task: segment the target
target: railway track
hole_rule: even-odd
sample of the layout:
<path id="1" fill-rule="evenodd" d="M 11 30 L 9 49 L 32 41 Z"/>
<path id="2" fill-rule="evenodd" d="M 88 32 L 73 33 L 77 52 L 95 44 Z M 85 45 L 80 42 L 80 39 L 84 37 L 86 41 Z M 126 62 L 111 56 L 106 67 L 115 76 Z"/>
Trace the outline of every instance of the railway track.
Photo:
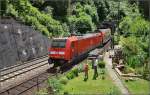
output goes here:
<path id="1" fill-rule="evenodd" d="M 12 66 L 5 68 L 0 70 L 1 74 L 1 76 L 8 75 L 6 74 L 11 73 L 19 70 L 27 67 L 32 66 L 35 64 L 36 64 L 41 61 L 47 60 L 47 56 L 45 56 L 38 58 L 34 59 L 31 61 L 23 62 L 23 63 Z"/>
<path id="2" fill-rule="evenodd" d="M 22 74 L 32 70 L 43 66 L 47 64 L 47 59 L 49 58 L 45 57 L 44 58 L 34 61 L 30 62 L 26 64 L 23 64 L 15 66 L 15 67 L 3 70 L 1 72 L 0 82 L 3 82 L 15 77 L 16 76 L 18 76 Z"/>
<path id="3" fill-rule="evenodd" d="M 49 76 L 54 76 L 49 74 L 50 73 L 45 72 L 43 73 L 42 73 L 38 75 L 34 76 L 34 77 L 19 84 L 15 84 L 17 85 L 13 87 L 8 89 L 8 90 L 1 92 L 0 91 L 0 95 L 34 95 L 35 93 L 34 94 L 33 89 L 35 89 L 39 90 L 41 84 L 44 84 L 46 80 L 47 80 Z"/>
<path id="4" fill-rule="evenodd" d="M 24 84 L 24 83 L 28 84 L 28 83 L 26 82 L 33 80 L 38 79 L 37 83 L 36 84 L 37 85 L 42 82 L 46 80 L 48 75 L 48 73 L 46 71 L 47 68 L 49 68 L 49 66 L 47 62 L 48 57 L 44 56 L 44 57 L 37 59 L 33 61 L 31 61 L 27 63 L 22 64 L 14 66 L 1 70 L 0 85 L 0 95 L 19 95 L 25 91 L 35 86 L 35 82 L 36 81 L 33 81 L 29 83 L 31 85 L 29 85 L 26 87 L 19 87 L 19 86 Z M 14 92 L 14 89 L 18 88 L 18 87 L 23 89 L 19 90 L 15 90 Z M 45 78 L 42 76 L 45 75 Z M 25 89 L 26 88 L 26 90 L 21 90 L 24 89 Z M 41 79 L 42 78 L 44 79 Z"/>

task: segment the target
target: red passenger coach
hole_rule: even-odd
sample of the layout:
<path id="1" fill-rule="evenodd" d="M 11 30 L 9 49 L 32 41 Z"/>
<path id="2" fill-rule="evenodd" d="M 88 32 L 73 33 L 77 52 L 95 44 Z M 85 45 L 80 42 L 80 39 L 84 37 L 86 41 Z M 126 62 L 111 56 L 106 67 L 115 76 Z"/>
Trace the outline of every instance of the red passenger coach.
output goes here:
<path id="1" fill-rule="evenodd" d="M 81 36 L 73 36 L 61 38 L 54 38 L 52 41 L 51 47 L 49 49 L 49 61 L 48 59 L 49 64 L 55 63 L 53 64 L 56 65 L 62 65 L 66 63 L 72 63 L 77 61 L 81 58 L 90 51 L 101 45 L 108 40 L 109 34 L 110 34 L 108 30 L 102 30 L 102 32 L 97 33 L 93 33 L 85 34 Z"/>

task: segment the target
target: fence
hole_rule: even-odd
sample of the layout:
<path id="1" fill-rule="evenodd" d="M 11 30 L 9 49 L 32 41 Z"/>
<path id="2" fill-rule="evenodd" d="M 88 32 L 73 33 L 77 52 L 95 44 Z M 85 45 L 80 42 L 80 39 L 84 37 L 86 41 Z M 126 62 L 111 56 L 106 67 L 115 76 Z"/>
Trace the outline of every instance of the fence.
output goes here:
<path id="1" fill-rule="evenodd" d="M 31 60 L 35 58 L 43 56 L 48 54 L 48 48 L 50 44 L 50 40 L 46 37 L 44 36 L 39 32 L 34 30 L 33 27 L 26 26 L 15 21 L 10 19 L 3 19 L 5 20 L 0 20 L 0 69 L 10 66 L 27 61 Z"/>

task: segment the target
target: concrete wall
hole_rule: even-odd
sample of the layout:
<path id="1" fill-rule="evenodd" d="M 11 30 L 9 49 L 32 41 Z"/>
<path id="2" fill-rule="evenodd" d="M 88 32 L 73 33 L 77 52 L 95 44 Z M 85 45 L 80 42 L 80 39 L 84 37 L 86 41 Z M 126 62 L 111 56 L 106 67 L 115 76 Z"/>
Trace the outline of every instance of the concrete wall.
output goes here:
<path id="1" fill-rule="evenodd" d="M 14 65 L 19 63 L 22 62 L 28 61 L 48 54 L 48 48 L 50 45 L 50 41 L 46 38 L 48 37 L 43 36 L 40 32 L 36 31 L 32 28 L 24 25 L 22 24 L 20 24 L 13 20 L 8 22 L 4 20 L 2 21 L 1 19 L 0 24 L 0 68 L 2 68 Z"/>

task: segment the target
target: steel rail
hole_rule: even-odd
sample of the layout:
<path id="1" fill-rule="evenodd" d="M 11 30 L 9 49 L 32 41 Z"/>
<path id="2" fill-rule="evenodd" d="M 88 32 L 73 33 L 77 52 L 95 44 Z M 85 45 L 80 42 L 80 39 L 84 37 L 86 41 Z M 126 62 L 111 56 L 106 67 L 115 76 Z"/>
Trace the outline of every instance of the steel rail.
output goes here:
<path id="1" fill-rule="evenodd" d="M 20 73 L 15 74 L 9 77 L 7 77 L 3 79 L 2 78 L 1 76 L 0 82 L 2 82 L 13 78 L 22 74 L 26 73 L 35 69 L 43 66 L 49 63 L 45 62 L 44 63 L 44 64 L 39 65 L 35 67 L 28 70 L 28 69 Z M 3 77 L 5 77 L 4 75 Z M 13 73 L 14 73 L 14 72 L 13 71 Z"/>
<path id="2" fill-rule="evenodd" d="M 1 77 L 5 76 L 12 73 L 17 72 L 18 71 L 36 65 L 38 63 L 40 62 L 46 61 L 47 59 L 45 59 L 46 57 L 43 58 L 45 60 L 41 60 L 41 61 L 40 60 L 35 60 L 31 62 L 26 64 L 25 63 L 18 66 L 16 66 L 12 68 L 10 68 L 6 70 L 1 71 Z M 14 69 L 14 70 L 10 71 L 9 70 Z M 34 62 L 34 61 L 37 61 L 37 62 Z M 8 71 L 7 73 L 6 71 Z M 15 68 L 17 68 L 15 69 Z M 38 61 L 39 61 L 39 62 Z M 17 69 L 18 68 L 18 69 Z M 5 72 L 6 72 L 6 73 Z"/>
<path id="3" fill-rule="evenodd" d="M 30 63 L 35 61 L 36 60 L 43 58 L 46 58 L 48 56 L 47 55 L 37 58 L 34 59 L 29 61 L 23 62 L 20 64 L 15 65 L 11 66 L 10 66 L 6 68 L 1 69 L 0 72 L 2 72 L 13 68 L 18 67 L 22 65 Z"/>
<path id="4" fill-rule="evenodd" d="M 12 87 L 6 90 L 2 91 L 0 91 L 0 95 L 4 95 L 2 94 L 7 93 L 9 95 L 11 95 L 11 91 L 10 93 L 11 90 L 16 90 L 17 87 L 23 87 L 25 88 L 21 91 L 19 91 L 19 93 L 14 94 L 16 95 L 20 95 L 28 91 L 34 87 L 36 87 L 43 83 L 47 80 L 49 76 L 47 75 L 50 73 L 44 72 L 40 74 L 38 74 L 35 76 L 27 80 Z M 25 87 L 20 85 L 24 85 L 22 84 L 28 84 L 32 86 L 29 87 Z M 51 78 L 53 76 L 55 76 L 51 74 Z M 35 79 L 38 81 L 33 81 Z"/>

